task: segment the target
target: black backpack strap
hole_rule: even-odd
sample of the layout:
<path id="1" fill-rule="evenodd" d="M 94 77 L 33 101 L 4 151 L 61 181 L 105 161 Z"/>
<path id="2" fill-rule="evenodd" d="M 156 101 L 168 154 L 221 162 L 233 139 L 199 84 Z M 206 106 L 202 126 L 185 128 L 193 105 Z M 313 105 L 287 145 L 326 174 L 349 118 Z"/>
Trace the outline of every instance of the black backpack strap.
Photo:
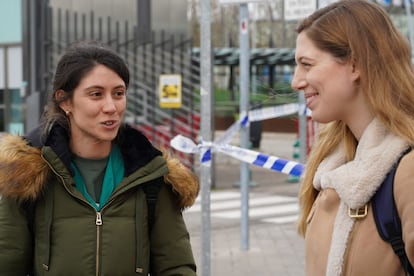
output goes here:
<path id="1" fill-rule="evenodd" d="M 26 215 L 27 222 L 28 228 L 33 237 L 34 233 L 34 218 L 35 208 L 36 206 L 35 201 L 31 200 L 28 200 L 24 202 L 23 201 L 22 206 L 24 211 Z"/>
<path id="2" fill-rule="evenodd" d="M 154 220 L 155 214 L 155 209 L 159 191 L 162 184 L 164 182 L 163 177 L 161 177 L 153 181 L 151 181 L 143 185 L 143 189 L 146 196 L 147 205 L 148 213 L 148 233 L 151 234 L 152 229 L 155 219 Z"/>
<path id="3" fill-rule="evenodd" d="M 373 213 L 378 232 L 382 239 L 390 244 L 396 254 L 399 258 L 402 265 L 406 272 L 410 275 L 414 275 L 414 269 L 408 259 L 405 249 L 405 245 L 402 236 L 401 222 L 399 217 L 394 198 L 393 187 L 394 179 L 396 170 L 401 159 L 408 151 L 406 151 L 388 173 L 385 179 L 376 193 L 373 197 L 372 202 Z"/>
<path id="4" fill-rule="evenodd" d="M 155 220 L 155 212 L 156 204 L 159 192 L 161 186 L 164 182 L 164 177 L 160 177 L 156 179 L 147 183 L 143 184 L 143 190 L 146 196 L 147 207 L 148 213 L 148 230 L 149 238 L 150 238 L 152 230 Z M 151 264 L 152 262 L 150 257 L 149 274 L 150 275 L 152 275 L 151 271 L 153 270 Z"/>
<path id="5" fill-rule="evenodd" d="M 32 254 L 34 254 L 34 218 L 35 214 L 36 202 L 32 200 L 28 200 L 22 203 L 22 207 L 26 215 L 27 223 L 29 231 L 31 235 L 32 249 Z M 34 275 L 33 267 L 33 263 L 31 266 L 32 268 L 30 272 L 28 272 L 27 276 L 31 276 Z"/>

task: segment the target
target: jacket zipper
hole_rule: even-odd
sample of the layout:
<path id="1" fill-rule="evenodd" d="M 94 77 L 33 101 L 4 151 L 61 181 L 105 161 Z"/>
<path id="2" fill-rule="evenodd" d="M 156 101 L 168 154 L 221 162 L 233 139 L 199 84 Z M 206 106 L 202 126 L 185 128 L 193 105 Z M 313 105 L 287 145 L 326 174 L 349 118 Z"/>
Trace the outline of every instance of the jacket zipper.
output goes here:
<path id="1" fill-rule="evenodd" d="M 99 257 L 100 243 L 100 236 L 101 232 L 100 227 L 102 224 L 102 207 L 101 211 L 96 212 L 96 219 L 95 223 L 97 228 L 97 235 L 96 256 L 96 276 L 100 275 L 99 274 L 99 265 L 100 261 Z M 76 196 L 68 189 L 67 189 L 66 185 L 63 185 L 64 189 L 71 195 L 76 198 L 80 200 L 89 206 L 91 206 L 95 211 L 95 208 L 86 200 L 82 198 L 80 198 Z M 59 177 L 63 184 L 65 182 L 62 176 L 58 173 L 56 171 L 46 159 L 41 155 L 42 159 L 48 164 L 49 168 L 53 171 L 55 175 Z M 110 201 L 106 202 L 109 203 Z"/>
<path id="2" fill-rule="evenodd" d="M 100 259 L 99 257 L 100 243 L 101 227 L 99 227 L 103 224 L 102 217 L 102 211 L 108 206 L 115 200 L 115 197 L 112 197 L 112 198 L 108 200 L 106 204 L 101 209 L 101 210 L 96 212 L 96 219 L 95 223 L 97 228 L 96 233 L 97 233 L 96 254 L 96 276 L 100 275 L 99 274 L 99 269 Z M 76 198 L 80 200 L 90 206 L 95 210 L 95 209 L 86 199 L 80 198 L 76 196 L 68 189 L 67 189 L 66 185 L 63 185 L 65 190 L 71 195 Z M 56 171 L 46 159 L 41 155 L 42 159 L 47 163 L 49 167 L 54 173 L 56 175 L 61 179 L 62 183 L 66 183 L 65 182 L 62 176 L 58 173 Z M 123 194 L 127 191 L 123 191 L 119 194 Z"/>
<path id="3" fill-rule="evenodd" d="M 96 224 L 97 230 L 96 228 L 97 233 L 96 250 L 96 276 L 100 275 L 99 274 L 99 268 L 100 260 L 99 256 L 100 248 L 100 241 L 101 227 L 99 227 L 103 224 L 101 212 L 98 211 L 96 214 Z"/>

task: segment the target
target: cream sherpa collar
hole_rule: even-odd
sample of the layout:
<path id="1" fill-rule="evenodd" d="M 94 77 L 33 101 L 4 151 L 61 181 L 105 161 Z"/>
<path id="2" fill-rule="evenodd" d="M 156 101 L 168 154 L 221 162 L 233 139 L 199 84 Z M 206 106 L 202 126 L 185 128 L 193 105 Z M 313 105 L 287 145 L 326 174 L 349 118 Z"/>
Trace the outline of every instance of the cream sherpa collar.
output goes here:
<path id="1" fill-rule="evenodd" d="M 337 192 L 341 200 L 335 222 L 330 251 L 328 258 L 327 269 L 327 275 L 332 276 L 341 274 L 343 260 L 348 238 L 354 224 L 354 220 L 348 216 L 348 208 L 356 209 L 361 207 L 368 203 L 392 166 L 398 159 L 401 154 L 408 146 L 407 142 L 386 130 L 382 123 L 375 118 L 369 125 L 363 134 L 359 142 L 354 160 L 345 163 L 345 154 L 340 146 L 330 155 L 321 162 L 315 175 L 314 182 L 314 186 L 317 190 L 331 188 Z"/>

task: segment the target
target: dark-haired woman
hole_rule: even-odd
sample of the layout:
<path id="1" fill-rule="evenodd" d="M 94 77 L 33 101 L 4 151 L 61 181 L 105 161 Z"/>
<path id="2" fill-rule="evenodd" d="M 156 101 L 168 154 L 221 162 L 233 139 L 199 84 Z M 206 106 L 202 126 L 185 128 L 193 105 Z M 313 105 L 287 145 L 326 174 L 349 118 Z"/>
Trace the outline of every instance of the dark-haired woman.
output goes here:
<path id="1" fill-rule="evenodd" d="M 0 275 L 149 275 L 196 275 L 196 268 L 185 223 L 181 211 L 192 204 L 198 192 L 198 182 L 196 177 L 175 159 L 166 157 L 158 150 L 139 132 L 123 123 L 129 79 L 129 71 L 123 60 L 113 52 L 93 43 L 81 43 L 70 47 L 60 59 L 54 77 L 53 90 L 41 127 L 23 137 L 7 135 L 0 140 Z M 148 197 L 155 198 L 156 202 L 148 203 Z"/>

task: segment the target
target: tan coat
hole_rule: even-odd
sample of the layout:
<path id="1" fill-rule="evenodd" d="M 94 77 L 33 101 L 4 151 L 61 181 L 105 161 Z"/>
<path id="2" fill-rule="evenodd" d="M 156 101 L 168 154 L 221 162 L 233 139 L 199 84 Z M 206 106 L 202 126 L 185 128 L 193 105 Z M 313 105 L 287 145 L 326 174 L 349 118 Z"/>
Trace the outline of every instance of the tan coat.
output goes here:
<path id="1" fill-rule="evenodd" d="M 392 276 L 405 275 L 398 258 L 395 254 L 390 245 L 382 240 L 378 233 L 373 216 L 372 208 L 369 204 L 367 217 L 360 219 L 356 219 L 347 241 L 342 263 L 342 275 L 363 276 Z M 306 275 L 312 276 L 327 275 L 328 256 L 332 243 L 332 235 L 336 218 L 340 204 L 340 198 L 336 190 L 331 188 L 321 189 L 308 218 L 308 227 L 305 239 L 306 247 Z M 414 264 L 414 151 L 410 151 L 401 161 L 396 173 L 394 185 L 394 194 L 397 207 L 402 223 L 403 234 L 406 251 L 411 263 Z"/>

